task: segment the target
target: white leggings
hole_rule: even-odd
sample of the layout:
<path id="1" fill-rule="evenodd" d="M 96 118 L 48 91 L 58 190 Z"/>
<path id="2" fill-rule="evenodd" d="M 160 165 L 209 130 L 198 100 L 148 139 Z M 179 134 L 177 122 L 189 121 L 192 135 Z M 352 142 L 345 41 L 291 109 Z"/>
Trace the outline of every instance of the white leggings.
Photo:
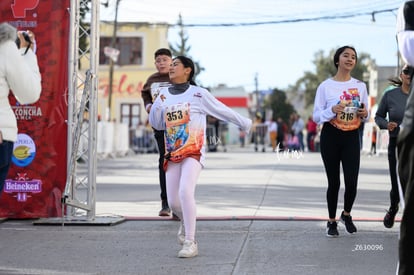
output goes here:
<path id="1" fill-rule="evenodd" d="M 196 213 L 195 190 L 196 183 L 201 172 L 202 166 L 198 160 L 188 157 L 178 163 L 169 162 L 166 172 L 166 182 L 168 203 L 174 213 L 183 221 L 185 230 L 185 239 L 195 241 L 196 221 Z"/>

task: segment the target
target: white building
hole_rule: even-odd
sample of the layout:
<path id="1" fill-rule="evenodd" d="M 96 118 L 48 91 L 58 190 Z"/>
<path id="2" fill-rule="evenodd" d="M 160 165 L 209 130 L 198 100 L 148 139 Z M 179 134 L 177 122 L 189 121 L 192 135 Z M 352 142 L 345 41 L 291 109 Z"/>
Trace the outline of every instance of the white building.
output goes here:
<path id="1" fill-rule="evenodd" d="M 250 105 L 249 100 L 249 95 L 243 87 L 228 87 L 224 85 L 220 85 L 210 89 L 211 93 L 219 100 L 234 110 L 241 115 L 246 117 L 250 117 L 249 109 Z M 229 123 L 228 126 L 228 131 L 226 137 L 226 144 L 239 144 L 239 135 L 240 131 L 236 125 Z"/>

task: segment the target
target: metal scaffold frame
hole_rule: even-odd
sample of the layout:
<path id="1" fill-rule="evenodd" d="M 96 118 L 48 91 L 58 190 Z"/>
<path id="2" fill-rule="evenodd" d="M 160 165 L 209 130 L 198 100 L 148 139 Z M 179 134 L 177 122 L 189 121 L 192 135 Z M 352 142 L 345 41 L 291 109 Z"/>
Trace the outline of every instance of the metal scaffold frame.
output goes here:
<path id="1" fill-rule="evenodd" d="M 97 96 L 99 56 L 99 0 L 71 0 L 70 11 L 70 31 L 68 65 L 68 119 L 67 123 L 68 129 L 67 150 L 68 154 L 67 161 L 67 173 L 66 186 L 62 196 L 62 218 L 52 218 L 40 220 L 34 223 L 83 224 L 111 225 L 123 221 L 123 217 L 96 217 L 96 181 L 97 159 L 97 110 L 98 100 Z M 90 1 L 90 21 L 81 23 L 80 7 L 88 5 Z M 87 38 L 88 45 L 85 50 L 80 50 L 79 41 L 81 37 Z M 81 68 L 87 73 L 81 73 L 80 66 L 82 59 L 82 65 L 89 68 Z"/>
<path id="2" fill-rule="evenodd" d="M 81 25 L 80 10 L 81 5 L 86 5 L 86 0 L 80 1 L 72 0 L 71 2 L 68 68 L 69 79 L 68 88 L 69 92 L 68 97 L 68 138 L 67 142 L 68 154 L 68 162 L 66 187 L 62 196 L 62 216 L 69 220 L 78 219 L 91 220 L 95 217 L 96 172 L 96 124 L 97 86 L 97 77 L 98 67 L 96 53 L 99 49 L 99 5 L 96 0 L 91 0 L 90 17 L 90 23 L 83 26 L 89 26 L 89 30 Z M 89 47 L 82 51 L 79 50 L 79 38 L 83 36 L 89 37 Z M 78 161 L 86 162 L 87 168 L 87 173 L 81 177 L 78 174 Z M 86 60 L 89 67 L 85 76 L 81 75 L 79 71 L 81 59 Z M 86 210 L 86 215 L 80 215 L 79 210 L 85 212 Z"/>

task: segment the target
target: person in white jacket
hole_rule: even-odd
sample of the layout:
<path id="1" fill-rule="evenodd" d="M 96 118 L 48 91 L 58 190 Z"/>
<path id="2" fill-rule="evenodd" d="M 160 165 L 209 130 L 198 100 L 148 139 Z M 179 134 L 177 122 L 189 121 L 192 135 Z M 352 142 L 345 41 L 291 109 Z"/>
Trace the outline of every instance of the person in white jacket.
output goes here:
<path id="1" fill-rule="evenodd" d="M 36 56 L 33 50 L 35 46 L 34 34 L 28 30 L 27 33 L 30 39 L 30 43 L 24 39 L 22 32 L 18 32 L 14 27 L 7 23 L 0 23 L 0 193 L 3 189 L 4 183 L 10 166 L 13 147 L 13 145 L 17 138 L 17 121 L 9 102 L 8 96 L 11 91 L 20 104 L 28 104 L 36 102 L 39 98 L 41 93 L 41 77 Z M 16 44 L 16 36 L 20 41 L 20 50 Z"/>
<path id="2" fill-rule="evenodd" d="M 206 130 L 207 121 L 206 116 L 210 115 L 220 120 L 234 123 L 248 134 L 252 124 L 251 120 L 240 115 L 219 101 L 210 93 L 206 89 L 196 86 L 192 79 L 194 74 L 194 64 L 191 59 L 184 56 L 178 56 L 173 59 L 169 72 L 169 76 L 173 86 L 163 88 L 151 108 L 149 115 L 149 122 L 156 130 L 165 130 L 165 157 L 164 168 L 166 172 L 167 193 L 169 205 L 182 222 L 178 234 L 178 243 L 183 245 L 177 256 L 181 258 L 190 258 L 198 255 L 198 246 L 195 240 L 196 220 L 196 205 L 194 196 L 196 183 L 202 168 L 204 166 Z"/>
<path id="3" fill-rule="evenodd" d="M 402 121 L 397 139 L 398 155 L 398 172 L 401 186 L 400 201 L 403 207 L 403 214 L 400 225 L 399 252 L 399 258 L 398 275 L 409 275 L 414 274 L 414 263 L 412 256 L 414 252 L 414 157 L 414 87 L 413 82 L 414 73 L 411 72 L 410 77 L 411 81 L 411 85 L 405 108 L 404 116 Z M 399 9 L 397 17 L 397 39 L 399 51 L 403 60 L 411 67 L 414 67 L 414 0 L 403 2 Z"/>

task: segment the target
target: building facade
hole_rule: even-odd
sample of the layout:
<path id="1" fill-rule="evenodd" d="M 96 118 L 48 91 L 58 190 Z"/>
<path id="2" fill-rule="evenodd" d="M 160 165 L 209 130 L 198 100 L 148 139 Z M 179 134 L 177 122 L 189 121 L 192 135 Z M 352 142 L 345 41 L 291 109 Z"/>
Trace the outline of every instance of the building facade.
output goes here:
<path id="1" fill-rule="evenodd" d="M 98 85 L 98 119 L 104 122 L 113 122 L 117 124 L 128 125 L 130 147 L 135 135 L 136 130 L 146 124 L 148 117 L 141 96 L 141 91 L 147 78 L 156 71 L 154 61 L 154 52 L 160 48 L 168 48 L 168 24 L 164 23 L 151 24 L 142 22 L 118 22 L 116 31 L 114 36 L 114 22 L 101 21 L 100 26 L 100 35 Z M 250 99 L 243 87 L 235 87 L 231 88 L 224 85 L 209 89 L 212 94 L 225 104 L 244 116 L 249 117 Z M 215 138 L 220 139 L 227 144 L 235 144 L 239 142 L 239 129 L 233 125 L 226 125 L 227 131 L 224 136 L 218 137 L 219 132 Z M 108 54 L 107 47 L 115 49 L 118 53 L 117 60 L 112 63 Z M 112 72 L 112 90 L 110 86 L 111 70 Z M 112 38 L 115 37 L 115 44 L 112 45 Z"/>
<path id="2" fill-rule="evenodd" d="M 142 23 L 138 22 L 117 22 L 115 49 L 119 50 L 119 56 L 113 66 L 112 85 L 112 89 L 110 89 L 110 59 L 105 54 L 104 47 L 110 47 L 114 31 L 114 26 L 113 22 L 101 22 L 100 27 L 99 75 L 98 112 L 100 119 L 106 121 L 111 117 L 111 121 L 127 124 L 130 127 L 134 127 L 140 123 L 145 123 L 147 116 L 141 97 L 141 91 L 146 80 L 150 75 L 156 71 L 154 63 L 154 52 L 160 48 L 168 48 L 168 24 L 159 23 L 155 24 Z M 109 97 L 111 96 L 111 105 L 109 107 Z"/>

